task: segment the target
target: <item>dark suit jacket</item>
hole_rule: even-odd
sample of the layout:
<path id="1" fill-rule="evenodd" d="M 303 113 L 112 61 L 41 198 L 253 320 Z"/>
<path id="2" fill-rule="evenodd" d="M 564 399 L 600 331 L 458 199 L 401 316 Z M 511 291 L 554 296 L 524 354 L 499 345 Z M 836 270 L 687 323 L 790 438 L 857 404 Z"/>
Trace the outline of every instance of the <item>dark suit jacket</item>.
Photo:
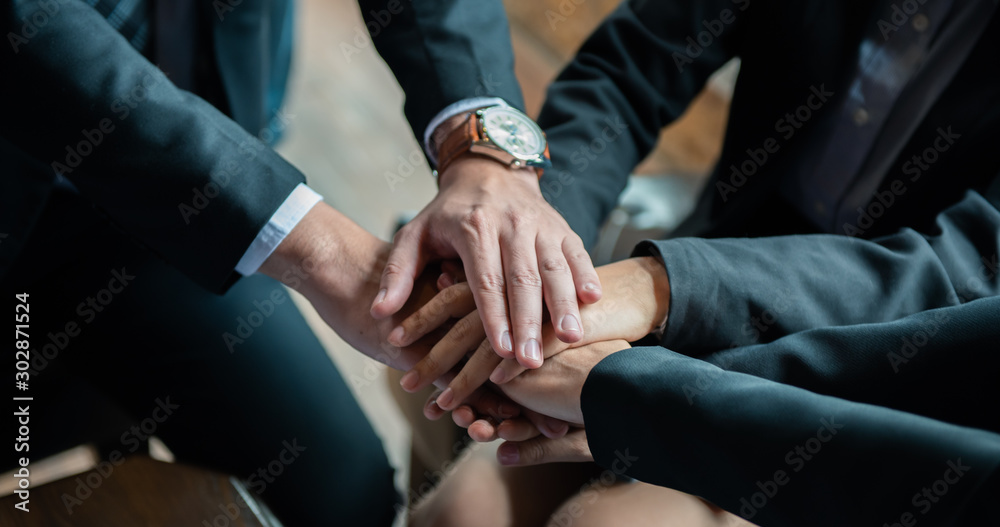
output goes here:
<path id="1" fill-rule="evenodd" d="M 641 1 L 627 1 L 598 28 L 550 88 L 538 122 L 548 134 L 554 167 L 542 179 L 543 192 L 588 245 L 594 243 L 600 225 L 614 206 L 632 168 L 652 150 L 661 129 L 682 114 L 711 74 L 736 55 L 742 62 L 727 125 L 721 157 L 691 219 L 678 229 L 677 236 L 756 236 L 801 232 L 806 226 L 776 192 L 784 175 L 793 168 L 802 146 L 816 133 L 815 127 L 851 83 L 864 30 L 874 23 L 870 14 L 877 0 L 849 0 L 844 2 L 747 0 Z M 884 188 L 903 175 L 908 189 L 865 234 L 866 238 L 890 234 L 903 227 L 927 228 L 941 210 L 961 199 L 966 189 L 983 190 L 990 178 L 1000 170 L 1000 158 L 993 154 L 1000 127 L 1000 72 L 991 66 L 1000 43 L 1000 19 L 995 15 L 957 73 L 910 139 L 884 180 Z M 932 144 L 943 126 L 963 136 L 914 183 L 903 170 L 906 162 Z M 751 158 L 746 149 L 759 150 L 770 137 L 781 146 L 733 193 L 722 194 L 715 184 L 729 181 L 732 164 L 738 167 Z M 807 103 L 815 88 L 836 94 L 798 129 L 781 122 L 786 114 Z M 733 21 L 719 24 L 722 32 L 706 46 L 688 49 L 690 42 L 727 11 Z M 675 55 L 694 58 L 679 67 Z"/>
<path id="2" fill-rule="evenodd" d="M 873 241 L 831 235 L 796 235 L 750 239 L 678 239 L 640 245 L 639 254 L 656 253 L 663 256 L 672 285 L 670 318 L 660 346 L 637 347 L 614 354 L 595 367 L 584 386 L 582 403 L 591 451 L 598 462 L 613 469 L 620 452 L 638 458 L 625 473 L 637 479 L 699 495 L 760 525 L 894 525 L 908 512 L 925 525 L 975 524 L 973 519 L 999 518 L 995 506 L 1000 490 L 1000 412 L 993 403 L 1000 394 L 1000 279 L 997 257 L 1000 247 L 1000 195 L 991 203 L 971 190 L 963 201 L 942 214 L 930 235 L 908 230 Z M 943 478 L 950 461 L 970 466 L 957 482 L 951 474 L 946 496 L 939 487 L 931 497 L 917 496 Z"/>
<path id="3" fill-rule="evenodd" d="M 56 171 L 61 172 L 92 202 L 135 239 L 209 289 L 221 290 L 235 278 L 234 266 L 262 227 L 295 186 L 305 180 L 302 174 L 255 138 L 268 120 L 267 88 L 281 73 L 269 28 L 282 26 L 271 18 L 287 13 L 283 1 L 243 0 L 231 10 L 215 11 L 213 3 L 201 3 L 199 14 L 211 33 L 216 69 L 223 96 L 217 109 L 192 93 L 177 89 L 154 65 L 129 45 L 96 11 L 82 2 L 57 0 L 48 3 L 14 0 L 0 7 L 1 32 L 24 37 L 0 48 L 0 92 L 5 110 L 0 126 L 0 234 L 0 277 L 11 267 L 53 187 Z M 498 96 L 521 106 L 521 94 L 512 69 L 513 58 L 501 3 L 446 0 L 435 2 L 392 2 L 361 0 L 361 7 L 378 48 L 407 93 L 406 115 L 419 138 L 432 116 L 452 102 L 473 96 Z"/>
<path id="4" fill-rule="evenodd" d="M 783 176 L 792 168 L 819 115 L 785 139 L 776 128 L 780 118 L 807 100 L 814 87 L 845 94 L 874 1 L 721 2 L 631 1 L 611 15 L 552 86 L 539 122 L 548 130 L 555 169 L 543 177 L 543 191 L 586 242 L 591 243 L 633 166 L 652 149 L 660 128 L 681 114 L 712 72 L 732 56 L 743 58 L 721 158 L 692 219 L 681 228 L 680 235 L 758 237 L 753 239 L 678 239 L 641 245 L 636 253 L 662 255 L 672 284 L 670 320 L 660 346 L 634 348 L 612 355 L 593 369 L 582 394 L 590 449 L 599 463 L 645 481 L 700 495 L 761 525 L 966 524 L 993 514 L 1000 487 L 1000 413 L 993 407 L 1000 373 L 999 180 L 993 144 L 1000 130 L 998 72 L 987 65 L 1000 37 L 996 15 L 953 80 L 912 136 L 884 180 L 883 189 L 899 176 L 910 157 L 932 144 L 939 127 L 951 126 L 963 136 L 865 234 L 866 239 L 829 235 L 764 236 L 811 231 L 778 193 Z M 781 146 L 737 192 L 723 196 L 715 186 L 769 137 L 781 137 Z M 733 18 L 693 62 L 679 68 L 674 57 L 727 8 Z"/>

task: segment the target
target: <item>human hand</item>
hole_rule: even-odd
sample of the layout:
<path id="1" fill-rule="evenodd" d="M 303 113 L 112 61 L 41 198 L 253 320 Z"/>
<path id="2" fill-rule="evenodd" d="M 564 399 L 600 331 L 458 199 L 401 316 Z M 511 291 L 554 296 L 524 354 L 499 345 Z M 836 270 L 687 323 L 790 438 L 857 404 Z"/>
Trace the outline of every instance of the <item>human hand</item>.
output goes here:
<path id="1" fill-rule="evenodd" d="M 582 428 L 585 424 L 581 404 L 581 397 L 584 384 L 591 370 L 602 360 L 613 353 L 630 348 L 629 342 L 622 340 L 609 340 L 577 347 L 557 355 L 546 361 L 542 368 L 527 371 L 499 387 L 501 391 L 516 403 L 527 409 L 558 419 Z"/>
<path id="2" fill-rule="evenodd" d="M 563 436 L 571 429 L 567 422 L 523 408 L 512 401 L 494 386 L 484 385 L 478 389 L 460 406 L 450 412 L 453 422 L 462 428 L 466 428 L 470 438 L 478 442 L 491 442 L 499 438 L 507 438 L 507 433 L 514 437 L 543 435 L 555 439 Z M 425 402 L 423 413 L 429 420 L 437 420 L 449 413 L 435 403 L 442 390 L 436 390 Z M 516 408 L 516 412 L 511 416 L 510 408 Z"/>
<path id="3" fill-rule="evenodd" d="M 451 369 L 465 357 L 469 350 L 479 346 L 442 394 L 437 399 L 437 404 L 447 410 L 453 409 L 488 379 L 501 384 L 520 375 L 526 369 L 514 360 L 502 360 L 493 353 L 488 342 L 483 342 L 484 335 L 478 313 L 471 310 L 473 306 L 469 284 L 459 283 L 444 290 L 409 317 L 393 333 L 391 339 L 394 344 L 404 346 L 424 336 L 431 329 L 439 327 L 448 320 L 465 314 L 416 366 L 401 379 L 401 386 L 408 391 L 418 391 Z M 635 341 L 652 332 L 666 319 L 669 308 L 669 282 L 665 269 L 658 259 L 649 257 L 627 259 L 596 269 L 607 292 L 600 301 L 581 308 L 582 320 L 586 333 L 583 339 L 572 345 L 557 340 L 551 325 L 546 323 L 542 332 L 543 356 L 549 358 L 571 347 L 615 339 Z"/>
<path id="4" fill-rule="evenodd" d="M 387 335 L 408 314 L 424 303 L 436 293 L 430 277 L 422 277 L 417 280 L 412 297 L 394 318 L 376 320 L 357 306 L 366 304 L 376 293 L 382 268 L 390 250 L 390 245 L 378 239 L 322 201 L 314 206 L 261 266 L 260 271 L 304 294 L 325 322 L 349 344 L 363 353 L 394 368 L 405 370 L 413 366 L 427 353 L 434 338 L 433 328 L 427 328 L 426 335 L 403 346 L 394 346 L 388 342 Z"/>
<path id="5" fill-rule="evenodd" d="M 587 441 L 580 399 L 583 387 L 590 372 L 598 363 L 609 355 L 630 347 L 628 342 L 611 340 L 572 349 L 546 361 L 542 368 L 526 372 L 504 385 L 502 389 L 512 400 L 523 406 L 520 417 L 501 419 L 481 414 L 472 406 L 462 405 L 452 413 L 456 424 L 467 427 L 471 438 L 478 441 L 491 441 L 497 438 L 505 440 L 497 452 L 499 463 L 506 465 L 531 465 L 553 462 L 580 462 L 593 460 Z M 547 423 L 559 423 L 568 421 L 574 425 L 560 434 L 546 433 Z M 436 416 L 444 413 L 431 399 L 425 407 L 425 415 Z"/>
<path id="6" fill-rule="evenodd" d="M 380 319 L 397 313 L 410 297 L 415 279 L 430 260 L 459 257 L 464 265 L 475 304 L 481 312 L 486 336 L 499 357 L 515 358 L 523 367 L 536 368 L 542 363 L 541 332 L 543 298 L 554 321 L 554 336 L 565 342 L 577 342 L 585 335 L 577 302 L 593 303 L 601 297 L 600 280 L 581 241 L 564 220 L 543 198 L 534 172 L 529 169 L 510 169 L 482 156 L 468 155 L 455 161 L 439 179 L 440 192 L 417 216 L 397 233 L 394 248 L 388 257 L 371 313 Z"/>

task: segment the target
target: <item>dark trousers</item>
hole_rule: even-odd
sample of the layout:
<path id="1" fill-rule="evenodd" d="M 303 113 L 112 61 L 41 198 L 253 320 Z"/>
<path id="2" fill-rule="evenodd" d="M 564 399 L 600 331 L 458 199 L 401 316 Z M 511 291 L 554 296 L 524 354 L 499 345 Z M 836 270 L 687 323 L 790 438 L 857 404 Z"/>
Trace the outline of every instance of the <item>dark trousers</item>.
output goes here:
<path id="1" fill-rule="evenodd" d="M 398 496 L 383 448 L 336 368 L 280 284 L 262 275 L 242 279 L 222 297 L 205 291 L 146 250 L 137 246 L 73 193 L 55 193 L 13 270 L 3 280 L 4 305 L 13 313 L 14 293 L 30 293 L 32 369 L 31 456 L 33 460 L 88 441 L 100 443 L 103 452 L 136 452 L 147 435 L 160 437 L 180 462 L 212 468 L 244 479 L 287 525 L 390 525 Z"/>

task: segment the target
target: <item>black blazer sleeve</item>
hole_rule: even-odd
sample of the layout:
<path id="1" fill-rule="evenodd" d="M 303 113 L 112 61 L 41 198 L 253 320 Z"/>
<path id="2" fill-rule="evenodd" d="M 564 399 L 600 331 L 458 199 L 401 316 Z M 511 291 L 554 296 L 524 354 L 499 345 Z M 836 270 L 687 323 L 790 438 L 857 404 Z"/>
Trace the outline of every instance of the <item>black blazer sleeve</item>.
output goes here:
<path id="1" fill-rule="evenodd" d="M 0 28 L 3 34 L 20 36 L 0 50 L 0 99 L 5 111 L 0 123 L 0 136 L 70 180 L 80 192 L 135 238 L 208 289 L 221 290 L 235 277 L 234 267 L 253 239 L 303 176 L 279 156 L 203 100 L 174 87 L 167 77 L 128 44 L 97 12 L 82 2 L 41 2 L 14 0 L 0 6 Z"/>
<path id="2" fill-rule="evenodd" d="M 506 15 L 500 0 L 358 0 L 367 28 L 380 55 L 390 67 L 406 96 L 405 113 L 416 137 L 422 143 L 425 130 L 433 117 L 451 103 L 474 97 L 498 97 L 523 110 L 523 98 L 513 69 L 514 61 Z"/>
<path id="3" fill-rule="evenodd" d="M 554 167 L 543 175 L 542 186 L 545 195 L 589 247 L 596 240 L 599 228 L 614 206 L 631 170 L 652 150 L 662 128 L 681 115 L 712 74 L 735 54 L 747 18 L 753 11 L 750 0 L 664 1 L 632 0 L 625 2 L 604 21 L 550 87 L 538 122 L 548 134 Z M 700 46 L 696 40 L 702 32 L 708 36 Z"/>
<path id="4" fill-rule="evenodd" d="M 582 406 L 590 448 L 597 463 L 643 481 L 699 495 L 762 526 L 914 524 L 939 525 L 980 525 L 996 523 L 995 501 L 1000 492 L 1000 437 L 995 404 L 1000 392 L 997 387 L 1000 298 L 993 297 L 881 324 L 812 330 L 749 349 L 733 360 L 707 359 L 725 363 L 724 367 L 657 347 L 634 348 L 611 355 L 592 370 L 582 392 Z M 886 355 L 900 352 L 900 341 L 934 327 L 940 328 L 895 372 Z M 921 409 L 930 400 L 940 420 L 907 411 Z M 892 398 L 897 407 L 873 406 Z M 781 382 L 790 380 L 804 383 L 806 389 Z"/>
<path id="5" fill-rule="evenodd" d="M 618 451 L 637 458 L 627 473 L 635 478 L 702 496 L 761 525 L 840 525 L 913 523 L 900 518 L 906 513 L 928 525 L 968 524 L 992 509 L 1000 484 L 1000 412 L 990 402 L 1000 399 L 1000 299 L 996 265 L 1000 236 L 1000 213 L 987 199 L 970 191 L 964 200 L 940 215 L 935 233 L 924 235 L 908 230 L 873 242 L 833 236 L 797 236 L 736 240 L 679 240 L 646 245 L 663 256 L 672 282 L 671 317 L 665 341 L 678 346 L 636 348 L 614 354 L 595 367 L 584 386 L 582 406 L 594 459 L 613 468 Z"/>
<path id="6" fill-rule="evenodd" d="M 892 321 L 917 312 L 1000 294 L 998 259 L 1000 252 L 1000 212 L 989 200 L 970 190 L 964 199 L 938 216 L 934 232 L 920 233 L 907 228 L 896 234 L 870 241 L 835 235 L 799 235 L 749 239 L 678 239 L 640 244 L 635 254 L 658 254 L 663 258 L 671 283 L 670 312 L 661 345 L 689 355 L 771 341 L 789 334 L 813 328 Z"/>

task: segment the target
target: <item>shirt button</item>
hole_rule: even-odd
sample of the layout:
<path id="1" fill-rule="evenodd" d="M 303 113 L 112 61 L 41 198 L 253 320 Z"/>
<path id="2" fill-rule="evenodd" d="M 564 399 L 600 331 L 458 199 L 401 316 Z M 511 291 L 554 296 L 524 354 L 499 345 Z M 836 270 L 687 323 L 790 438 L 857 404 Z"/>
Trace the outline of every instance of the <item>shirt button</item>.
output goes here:
<path id="1" fill-rule="evenodd" d="M 814 204 L 814 210 L 817 215 L 822 216 L 826 216 L 826 208 L 823 202 L 817 200 Z"/>
<path id="2" fill-rule="evenodd" d="M 852 117 L 855 124 L 860 127 L 866 124 L 869 120 L 869 114 L 866 109 L 862 108 L 857 108 L 854 112 Z"/>
<path id="3" fill-rule="evenodd" d="M 914 29 L 919 32 L 925 32 L 929 27 L 929 20 L 927 16 L 923 14 L 918 14 L 913 17 L 911 22 Z"/>

